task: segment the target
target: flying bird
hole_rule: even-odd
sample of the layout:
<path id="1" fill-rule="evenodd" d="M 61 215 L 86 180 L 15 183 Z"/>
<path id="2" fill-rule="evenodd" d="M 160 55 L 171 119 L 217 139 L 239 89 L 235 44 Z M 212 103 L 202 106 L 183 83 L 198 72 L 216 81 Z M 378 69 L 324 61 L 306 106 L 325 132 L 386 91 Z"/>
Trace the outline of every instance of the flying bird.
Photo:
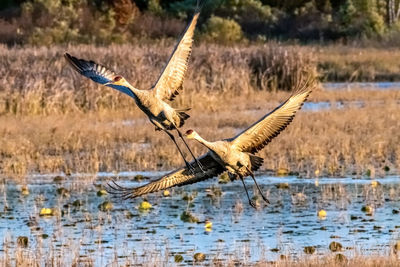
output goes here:
<path id="1" fill-rule="evenodd" d="M 114 193 L 124 199 L 135 198 L 139 196 L 176 186 L 181 186 L 206 180 L 227 171 L 231 180 L 240 178 L 245 189 L 247 197 L 251 206 L 256 207 L 254 202 L 250 198 L 248 191 L 244 182 L 244 177 L 251 176 L 255 183 L 264 201 L 269 203 L 268 199 L 263 194 L 254 177 L 254 171 L 258 170 L 263 163 L 263 158 L 254 155 L 262 149 L 275 137 L 288 126 L 311 92 L 314 86 L 314 79 L 309 77 L 303 82 L 295 88 L 293 94 L 284 102 L 272 111 L 264 116 L 245 130 L 233 138 L 212 142 L 205 140 L 196 132 L 192 130 L 188 130 L 185 134 L 187 139 L 195 139 L 203 145 L 208 148 L 208 152 L 198 158 L 199 161 L 203 167 L 204 172 L 196 167 L 194 173 L 190 172 L 187 167 L 182 167 L 154 181 L 139 187 L 133 188 L 122 187 L 113 181 L 108 184 L 110 193 Z M 190 164 L 194 164 L 193 160 Z"/>
<path id="2" fill-rule="evenodd" d="M 65 52 L 65 57 L 68 63 L 79 73 L 95 82 L 115 89 L 132 97 L 135 101 L 137 105 L 148 117 L 150 122 L 154 124 L 157 130 L 164 131 L 172 139 L 188 168 L 194 171 L 193 167 L 186 160 L 173 135 L 170 131 L 176 130 L 200 169 L 202 169 L 201 163 L 195 157 L 184 139 L 182 134 L 179 129 L 190 116 L 186 112 L 191 108 L 177 109 L 172 107 L 165 101 L 172 101 L 179 93 L 183 88 L 183 82 L 192 49 L 194 31 L 198 20 L 202 4 L 202 1 L 198 1 L 194 15 L 176 46 L 167 63 L 157 81 L 149 90 L 141 90 L 134 87 L 122 76 L 95 62 L 77 58 Z"/>

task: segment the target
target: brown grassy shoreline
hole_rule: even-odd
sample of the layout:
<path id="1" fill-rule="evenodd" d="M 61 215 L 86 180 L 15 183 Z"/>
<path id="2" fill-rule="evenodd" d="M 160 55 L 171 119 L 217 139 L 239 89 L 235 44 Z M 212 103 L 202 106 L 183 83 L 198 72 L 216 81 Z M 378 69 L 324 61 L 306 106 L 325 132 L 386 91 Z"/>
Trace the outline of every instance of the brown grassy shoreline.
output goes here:
<path id="1" fill-rule="evenodd" d="M 305 255 L 300 256 L 296 259 L 283 255 L 275 261 L 267 260 L 261 260 L 257 262 L 251 262 L 231 256 L 226 259 L 220 259 L 216 256 L 211 258 L 206 256 L 205 261 L 188 260 L 186 254 L 186 261 L 182 263 L 175 263 L 173 258 L 167 250 L 163 253 L 160 251 L 154 251 L 142 256 L 135 255 L 119 258 L 107 258 L 105 264 L 112 266 L 175 266 L 184 266 L 188 265 L 203 266 L 250 266 L 259 267 L 266 266 L 287 267 L 291 266 L 300 267 L 307 267 L 320 266 L 337 267 L 341 266 L 356 267 L 360 266 L 371 267 L 391 267 L 400 266 L 398 255 L 394 252 L 387 255 L 356 255 L 351 257 L 347 257 L 340 253 L 327 253 L 323 255 Z M 3 266 L 11 266 L 16 264 L 19 266 L 36 266 L 41 265 L 62 266 L 68 262 L 74 266 L 95 266 L 96 259 L 88 255 L 82 256 L 79 252 L 79 248 L 74 248 L 73 258 L 67 258 L 60 252 L 50 250 L 49 256 L 44 256 L 42 251 L 36 249 L 31 250 L 20 248 L 11 250 L 5 249 L 7 254 L 0 258 L 0 264 Z M 70 250 L 69 252 L 65 254 L 71 254 Z M 163 255 L 165 252 L 167 256 Z"/>
<path id="2" fill-rule="evenodd" d="M 31 172 L 50 173 L 62 171 L 66 173 L 80 172 L 93 173 L 100 171 L 149 170 L 167 170 L 181 165 L 182 163 L 176 149 L 167 137 L 154 130 L 139 109 L 128 110 L 46 115 L 0 115 L 0 168 L 5 176 L 22 177 Z M 398 173 L 400 162 L 400 137 L 398 133 L 400 118 L 398 100 L 398 91 L 386 91 L 378 98 L 382 103 L 378 105 L 367 99 L 374 99 L 375 91 L 363 92 L 364 97 L 352 91 L 339 93 L 318 91 L 311 96 L 310 101 L 327 101 L 335 103 L 344 99 L 364 99 L 365 107 L 348 107 L 341 109 L 322 110 L 318 112 L 300 111 L 293 123 L 259 154 L 266 159 L 262 170 L 276 170 L 283 167 L 306 176 L 314 176 L 315 171 L 319 170 L 321 176 L 365 175 L 369 169 L 372 175 L 383 176 L 389 173 Z M 281 101 L 288 96 L 288 93 L 273 94 L 266 92 L 260 92 L 247 95 L 228 98 L 222 94 L 217 95 L 187 94 L 183 97 L 185 103 L 192 103 L 193 109 L 190 113 L 192 117 L 185 125 L 185 129 L 194 128 L 206 138 L 213 140 L 230 137 L 272 109 Z M 193 142 L 191 145 L 196 155 L 206 152 L 202 147 Z M 384 171 L 384 167 L 389 167 L 390 171 Z"/>

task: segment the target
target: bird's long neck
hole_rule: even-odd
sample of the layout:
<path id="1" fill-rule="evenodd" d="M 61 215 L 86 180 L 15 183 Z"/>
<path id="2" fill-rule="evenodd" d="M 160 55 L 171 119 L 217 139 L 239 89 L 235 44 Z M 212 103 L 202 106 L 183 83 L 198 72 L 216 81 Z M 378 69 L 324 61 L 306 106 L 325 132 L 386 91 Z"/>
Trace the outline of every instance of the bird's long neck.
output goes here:
<path id="1" fill-rule="evenodd" d="M 196 134 L 194 138 L 196 140 L 203 145 L 208 148 L 208 149 L 213 151 L 215 147 L 215 146 L 213 142 L 210 142 L 202 138 L 200 135 Z"/>
<path id="2" fill-rule="evenodd" d="M 125 83 L 126 87 L 130 90 L 127 90 L 127 92 L 124 92 L 135 99 L 139 99 L 137 98 L 139 97 L 141 93 L 140 90 L 131 85 L 130 83 L 126 81 Z"/>

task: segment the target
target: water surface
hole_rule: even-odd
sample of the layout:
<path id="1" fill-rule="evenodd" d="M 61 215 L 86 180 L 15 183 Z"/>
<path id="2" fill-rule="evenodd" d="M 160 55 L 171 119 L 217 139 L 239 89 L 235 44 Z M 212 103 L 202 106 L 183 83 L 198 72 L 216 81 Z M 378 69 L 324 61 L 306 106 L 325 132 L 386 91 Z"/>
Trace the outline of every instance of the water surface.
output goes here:
<path id="1" fill-rule="evenodd" d="M 171 197 L 163 197 L 161 193 L 149 195 L 146 199 L 154 206 L 150 211 L 142 212 L 137 209 L 143 198 L 123 202 L 114 200 L 109 196 L 97 196 L 98 189 L 113 177 L 123 186 L 137 186 L 146 182 L 135 182 L 132 177 L 138 173 L 125 172 L 116 174 L 110 173 L 99 173 L 96 177 L 81 174 L 54 182 L 54 175 L 35 175 L 28 182 L 30 194 L 26 196 L 21 195 L 21 186 L 8 182 L 0 188 L 0 194 L 4 199 L 0 205 L 0 238 L 5 241 L 0 247 L 0 257 L 4 256 L 5 246 L 10 250 L 15 249 L 17 236 L 28 236 L 30 249 L 40 247 L 44 255 L 50 251 L 70 260 L 76 254 L 94 260 L 95 265 L 104 265 L 115 259 L 123 263 L 126 258 L 144 262 L 152 257 L 162 261 L 168 260 L 173 264 L 175 254 L 182 254 L 185 263 L 191 264 L 194 254 L 198 252 L 206 253 L 207 259 L 237 259 L 248 262 L 255 262 L 262 259 L 275 260 L 282 254 L 292 257 L 302 257 L 304 246 L 315 246 L 317 256 L 329 253 L 329 242 L 339 241 L 345 249 L 342 253 L 350 257 L 356 254 L 385 254 L 399 237 L 400 223 L 400 214 L 393 214 L 400 210 L 400 177 L 394 176 L 378 179 L 380 184 L 375 187 L 371 186 L 371 179 L 335 178 L 322 178 L 318 180 L 292 177 L 273 177 L 260 174 L 257 178 L 271 204 L 266 207 L 261 200 L 258 211 L 249 207 L 241 182 L 237 181 L 227 184 L 220 184 L 214 179 L 181 188 L 171 189 Z M 58 216 L 38 216 L 42 207 L 56 208 L 61 211 Z M 189 211 L 199 219 L 200 223 L 183 222 L 180 217 L 183 211 Z M 98 206 L 108 199 L 114 202 L 114 209 L 108 212 L 100 211 Z M 206 218 L 213 222 L 212 231 L 206 231 L 203 222 Z M 361 210 L 367 204 L 374 208 L 373 214 L 366 214 Z M 327 210 L 327 217 L 323 220 L 316 215 L 319 209 Z M 188 192 L 196 195 L 192 202 L 182 199 Z M 140 174 L 154 178 L 162 173 L 144 172 Z M 251 193 L 255 192 L 252 181 L 248 178 L 247 183 Z M 289 189 L 277 189 L 279 183 L 288 183 Z M 69 192 L 63 195 L 56 192 L 60 188 L 64 188 Z M 81 202 L 81 207 L 73 204 L 77 200 Z"/>

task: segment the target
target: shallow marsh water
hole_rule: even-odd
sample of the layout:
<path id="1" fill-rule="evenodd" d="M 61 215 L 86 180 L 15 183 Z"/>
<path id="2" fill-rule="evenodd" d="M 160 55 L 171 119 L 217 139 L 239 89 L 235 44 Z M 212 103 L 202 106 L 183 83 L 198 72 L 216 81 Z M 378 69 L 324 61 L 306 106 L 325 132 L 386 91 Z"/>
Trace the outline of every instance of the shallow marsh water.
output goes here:
<path id="1" fill-rule="evenodd" d="M 50 254 L 68 260 L 77 255 L 82 259 L 91 259 L 96 266 L 102 266 L 115 260 L 123 263 L 128 259 L 135 262 L 145 262 L 150 259 L 156 262 L 174 262 L 174 255 L 181 254 L 185 263 L 192 264 L 194 254 L 200 252 L 206 254 L 206 262 L 217 259 L 232 259 L 247 262 L 255 262 L 261 260 L 276 260 L 282 254 L 295 258 L 304 256 L 304 246 L 316 246 L 316 256 L 329 254 L 329 242 L 338 241 L 344 246 L 343 254 L 349 256 L 362 254 L 371 255 L 386 255 L 400 236 L 400 206 L 400 177 L 393 176 L 377 179 L 379 185 L 371 186 L 371 179 L 331 178 L 305 179 L 294 177 L 275 177 L 259 174 L 257 180 L 272 203 L 265 207 L 261 200 L 258 211 L 249 206 L 240 181 L 219 185 L 216 179 L 172 190 L 170 197 L 163 197 L 162 192 L 150 195 L 146 198 L 154 207 L 148 211 L 141 211 L 137 208 L 143 199 L 121 202 L 108 195 L 98 196 L 98 191 L 111 179 L 117 179 L 120 184 L 126 186 L 137 186 L 147 181 L 137 182 L 133 178 L 137 173 L 126 172 L 117 174 L 101 173 L 95 177 L 81 174 L 55 182 L 52 175 L 37 175 L 28 180 L 29 195 L 21 195 L 21 186 L 8 182 L 0 187 L 0 194 L 3 198 L 0 204 L 0 257 L 16 249 L 18 236 L 27 236 L 29 240 L 28 250 L 40 249 L 44 258 Z M 199 223 L 182 222 L 181 215 L 184 211 L 189 211 L 199 219 Z M 42 207 L 53 208 L 59 212 L 57 216 L 38 216 Z M 113 202 L 113 209 L 107 212 L 99 210 L 99 205 L 109 200 Z M 375 211 L 367 215 L 361 208 L 369 204 Z M 319 218 L 316 213 L 321 209 L 327 210 L 327 218 Z M 204 226 L 206 218 L 214 224 L 209 232 Z M 246 180 L 252 194 L 256 191 L 250 178 Z M 195 195 L 193 201 L 183 200 L 186 193 Z M 154 178 L 162 173 L 139 173 Z"/>

